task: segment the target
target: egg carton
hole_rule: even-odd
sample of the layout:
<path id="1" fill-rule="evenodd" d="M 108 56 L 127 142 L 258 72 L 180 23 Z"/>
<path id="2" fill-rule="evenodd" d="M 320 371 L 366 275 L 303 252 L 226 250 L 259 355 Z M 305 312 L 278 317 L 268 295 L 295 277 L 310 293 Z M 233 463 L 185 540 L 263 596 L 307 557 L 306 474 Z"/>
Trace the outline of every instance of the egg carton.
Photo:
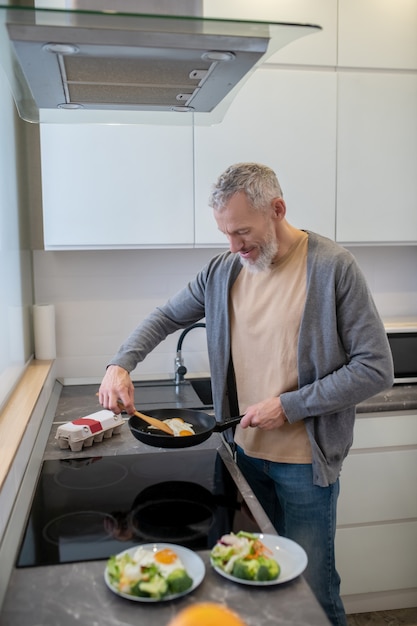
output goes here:
<path id="1" fill-rule="evenodd" d="M 119 434 L 125 421 L 121 414 L 117 415 L 108 410 L 102 410 L 59 426 L 56 433 L 55 437 L 61 450 L 70 448 L 72 452 L 78 452 L 84 447 L 90 447 L 95 443 L 101 442 L 105 439 L 111 438 L 113 434 Z"/>

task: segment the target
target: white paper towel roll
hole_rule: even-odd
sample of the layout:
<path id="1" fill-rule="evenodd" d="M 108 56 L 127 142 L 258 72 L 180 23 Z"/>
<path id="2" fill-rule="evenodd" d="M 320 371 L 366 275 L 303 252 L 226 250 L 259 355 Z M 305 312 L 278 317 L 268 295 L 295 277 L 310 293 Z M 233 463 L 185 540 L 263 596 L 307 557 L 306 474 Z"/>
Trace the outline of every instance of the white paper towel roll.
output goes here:
<path id="1" fill-rule="evenodd" d="M 42 304 L 33 306 L 34 333 L 35 349 L 35 358 L 41 360 L 48 360 L 56 358 L 56 345 L 55 322 L 55 309 L 54 305 L 46 304 Z"/>

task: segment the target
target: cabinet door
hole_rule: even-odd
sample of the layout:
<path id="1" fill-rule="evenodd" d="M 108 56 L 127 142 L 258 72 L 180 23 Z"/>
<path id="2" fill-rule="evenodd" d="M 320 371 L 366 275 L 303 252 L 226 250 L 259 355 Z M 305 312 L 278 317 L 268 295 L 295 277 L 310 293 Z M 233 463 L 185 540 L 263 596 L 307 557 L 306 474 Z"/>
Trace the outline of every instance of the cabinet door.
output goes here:
<path id="1" fill-rule="evenodd" d="M 348 595 L 372 593 L 392 593 L 398 590 L 411 590 L 416 587 L 417 573 L 417 562 L 415 550 L 417 535 L 417 521 L 399 522 L 392 524 L 369 525 L 364 527 L 350 527 L 337 530 L 335 546 L 336 552 L 336 565 L 341 578 L 341 595 Z M 368 610 L 376 610 L 371 606 Z M 368 497 L 372 497 L 371 492 Z"/>
<path id="2" fill-rule="evenodd" d="M 321 26 L 322 30 L 296 40 L 285 46 L 273 54 L 274 44 L 268 52 L 267 63 L 286 63 L 308 65 L 322 65 L 335 66 L 337 57 L 337 20 L 338 4 L 333 0 L 274 0 L 262 0 L 262 2 L 253 2 L 253 0 L 210 0 L 204 3 L 204 16 L 213 17 L 290 23 L 311 24 Z"/>
<path id="3" fill-rule="evenodd" d="M 413 243 L 417 241 L 417 212 L 416 208 L 417 186 L 416 166 L 417 162 L 417 76 L 413 74 L 391 73 L 346 72 L 339 74 L 337 208 L 337 240 L 343 243 L 375 243 L 396 242 Z"/>
<path id="4" fill-rule="evenodd" d="M 339 66 L 368 68 L 417 69 L 417 0 L 349 0 L 339 0 L 339 13 L 338 60 Z"/>
<path id="5" fill-rule="evenodd" d="M 338 505 L 338 526 L 336 536 L 336 565 L 342 580 L 341 589 L 343 595 L 390 592 L 417 586 L 417 562 L 414 549 L 417 539 L 417 501 L 415 495 L 415 478 L 417 471 L 417 416 L 415 411 L 382 412 L 357 415 L 352 450 L 344 462 L 340 480 L 341 487 Z"/>
<path id="6" fill-rule="evenodd" d="M 415 491 L 415 478 L 417 470 L 417 449 L 386 449 L 356 454 L 353 450 L 349 455 L 344 463 L 341 475 L 341 490 L 338 505 L 338 522 L 340 526 L 388 522 L 399 520 L 412 520 L 417 518 L 417 498 L 409 496 Z M 397 485 L 403 485 L 400 490 Z"/>
<path id="7" fill-rule="evenodd" d="M 275 170 L 279 178 L 287 205 L 287 219 L 298 228 L 314 230 L 334 239 L 335 235 L 335 174 L 336 152 L 336 78 L 333 73 L 314 71 L 281 70 L 270 67 L 264 67 L 257 70 L 242 88 L 227 112 L 222 124 L 210 127 L 196 127 L 195 135 L 196 245 L 226 245 L 224 236 L 218 230 L 207 202 L 212 184 L 227 166 L 237 162 L 252 161 L 264 163 Z"/>
<path id="8" fill-rule="evenodd" d="M 47 124 L 41 126 L 41 146 L 44 240 L 46 249 L 83 249 L 188 246 L 193 245 L 193 199 L 192 128 L 187 126 L 115 125 L 61 125 Z"/>

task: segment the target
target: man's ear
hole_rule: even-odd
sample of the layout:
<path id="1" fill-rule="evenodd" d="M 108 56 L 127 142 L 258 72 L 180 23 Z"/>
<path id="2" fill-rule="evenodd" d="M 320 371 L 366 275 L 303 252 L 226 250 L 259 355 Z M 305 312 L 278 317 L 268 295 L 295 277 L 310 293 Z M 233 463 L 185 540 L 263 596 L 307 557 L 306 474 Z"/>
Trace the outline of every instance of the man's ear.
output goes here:
<path id="1" fill-rule="evenodd" d="M 280 220 L 284 218 L 286 214 L 286 205 L 284 200 L 285 199 L 277 197 L 279 198 L 274 198 L 271 203 L 272 208 L 276 218 L 280 219 Z"/>

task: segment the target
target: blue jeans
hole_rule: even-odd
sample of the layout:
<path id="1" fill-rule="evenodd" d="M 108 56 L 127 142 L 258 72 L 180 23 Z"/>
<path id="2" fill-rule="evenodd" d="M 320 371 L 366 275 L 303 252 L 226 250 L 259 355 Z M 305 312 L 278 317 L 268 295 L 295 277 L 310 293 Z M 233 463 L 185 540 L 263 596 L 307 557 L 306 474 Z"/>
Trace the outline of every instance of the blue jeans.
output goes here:
<path id="1" fill-rule="evenodd" d="M 308 556 L 308 564 L 304 576 L 333 626 L 347 626 L 346 617 L 340 594 L 340 578 L 335 567 L 334 543 L 336 527 L 336 510 L 339 491 L 339 480 L 328 487 L 320 487 L 313 484 L 311 464 L 291 464 L 272 462 L 246 456 L 241 447 L 237 447 L 237 463 L 256 496 L 279 534 L 295 541 L 304 548 Z"/>

